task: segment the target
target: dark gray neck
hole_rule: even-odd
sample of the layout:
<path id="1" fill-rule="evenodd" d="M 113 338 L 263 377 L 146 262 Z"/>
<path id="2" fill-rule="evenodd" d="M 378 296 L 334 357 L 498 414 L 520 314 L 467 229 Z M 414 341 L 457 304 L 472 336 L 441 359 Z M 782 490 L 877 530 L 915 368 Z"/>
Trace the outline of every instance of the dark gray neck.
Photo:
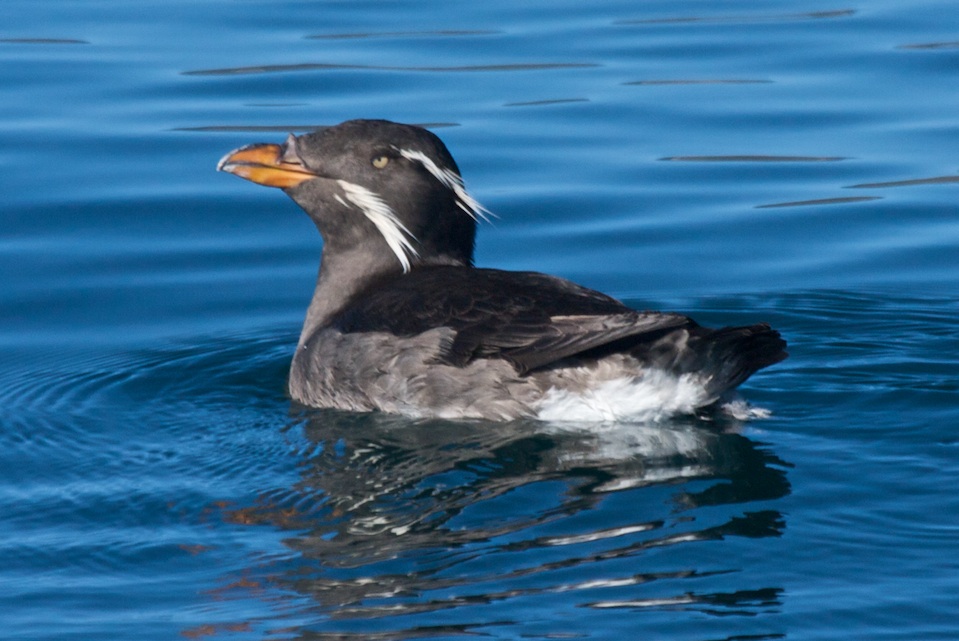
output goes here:
<path id="1" fill-rule="evenodd" d="M 299 340 L 298 347 L 302 347 L 313 333 L 324 326 L 360 292 L 375 280 L 401 274 L 401 268 L 395 257 L 388 251 L 375 254 L 364 248 L 357 248 L 346 250 L 332 251 L 325 245 L 323 251 L 319 273 L 313 296 L 309 306 Z"/>
<path id="2" fill-rule="evenodd" d="M 298 344 L 299 349 L 319 329 L 326 325 L 362 291 L 377 281 L 398 277 L 402 275 L 402 269 L 396 257 L 388 250 L 373 252 L 367 247 L 358 247 L 346 250 L 328 250 L 329 245 L 324 245 L 319 273 L 312 300 L 308 308 Z M 413 269 L 429 265 L 443 265 L 466 266 L 470 264 L 445 254 L 426 258 L 414 258 Z"/>

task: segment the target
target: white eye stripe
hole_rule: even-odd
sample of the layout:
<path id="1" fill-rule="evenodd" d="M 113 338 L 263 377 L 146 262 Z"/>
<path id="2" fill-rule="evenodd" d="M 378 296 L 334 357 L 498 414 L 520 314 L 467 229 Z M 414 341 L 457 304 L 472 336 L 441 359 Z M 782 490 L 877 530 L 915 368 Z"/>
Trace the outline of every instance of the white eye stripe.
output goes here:
<path id="1" fill-rule="evenodd" d="M 418 253 L 410 241 L 416 241 L 415 236 L 406 228 L 386 202 L 377 194 L 359 185 L 338 179 L 337 183 L 343 191 L 346 199 L 360 210 L 377 228 L 394 254 L 401 264 L 404 272 L 409 272 L 411 268 L 411 257 L 418 257 Z M 337 195 L 336 199 L 345 206 L 350 206 Z"/>
<path id="2" fill-rule="evenodd" d="M 493 214 L 472 197 L 467 191 L 461 176 L 449 169 L 440 167 L 431 159 L 422 152 L 406 149 L 396 149 L 404 158 L 418 162 L 439 181 L 454 192 L 458 206 L 474 220 L 482 220 L 488 222 Z"/>

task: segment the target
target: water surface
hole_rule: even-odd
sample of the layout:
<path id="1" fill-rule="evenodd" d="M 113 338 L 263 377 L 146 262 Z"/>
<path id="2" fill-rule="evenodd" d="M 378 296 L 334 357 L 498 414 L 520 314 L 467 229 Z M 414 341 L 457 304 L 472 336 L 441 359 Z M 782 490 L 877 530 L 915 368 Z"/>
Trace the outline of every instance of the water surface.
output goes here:
<path id="1" fill-rule="evenodd" d="M 953 2 L 884 0 L 860 4 L 649 2 L 482 4 L 179 0 L 127 3 L 6 0 L 0 7 L 0 506 L 0 612 L 7 637 L 19 639 L 456 639 L 954 639 L 958 636 L 959 326 L 959 116 L 959 8 Z M 768 419 L 686 418 L 656 424 L 576 425 L 456 423 L 309 410 L 291 405 L 285 393 L 286 372 L 316 272 L 320 240 L 308 219 L 282 195 L 213 171 L 225 151 L 357 117 L 382 117 L 430 126 L 448 143 L 474 195 L 499 217 L 480 231 L 477 260 L 480 265 L 552 272 L 620 297 L 634 307 L 681 310 L 712 326 L 768 320 L 790 340 L 791 359 L 750 379 L 742 395 Z"/>

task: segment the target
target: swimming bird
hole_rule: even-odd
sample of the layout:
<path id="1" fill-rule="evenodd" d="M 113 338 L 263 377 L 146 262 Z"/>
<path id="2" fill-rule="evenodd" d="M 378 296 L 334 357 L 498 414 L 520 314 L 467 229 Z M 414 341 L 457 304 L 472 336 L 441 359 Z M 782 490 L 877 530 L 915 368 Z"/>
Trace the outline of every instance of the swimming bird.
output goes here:
<path id="1" fill-rule="evenodd" d="M 786 358 L 785 340 L 765 323 L 709 330 L 682 314 L 633 310 L 614 298 L 561 278 L 540 273 L 477 268 L 473 263 L 476 226 L 490 213 L 467 192 L 458 167 L 442 140 L 424 128 L 381 120 L 353 120 L 287 139 L 281 144 L 253 144 L 232 151 L 221 159 L 217 168 L 258 184 L 280 188 L 310 216 L 323 238 L 319 275 L 292 362 L 288 386 L 292 399 L 307 406 L 447 418 L 578 420 L 628 420 L 690 413 L 719 402 L 756 371 Z"/>

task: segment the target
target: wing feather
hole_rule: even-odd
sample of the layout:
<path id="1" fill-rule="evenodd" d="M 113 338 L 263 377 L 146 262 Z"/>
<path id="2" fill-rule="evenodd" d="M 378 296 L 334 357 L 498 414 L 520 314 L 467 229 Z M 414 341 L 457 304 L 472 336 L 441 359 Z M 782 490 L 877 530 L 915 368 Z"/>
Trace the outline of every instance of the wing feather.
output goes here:
<path id="1" fill-rule="evenodd" d="M 611 297 L 559 278 L 531 272 L 510 272 L 449 266 L 418 268 L 362 294 L 333 321 L 342 332 L 388 332 L 400 336 L 412 336 L 443 326 L 455 329 L 456 336 L 444 351 L 445 362 L 462 366 L 478 358 L 503 358 L 512 363 L 521 374 L 546 366 L 559 360 L 626 339 L 642 342 L 644 337 L 651 340 L 672 329 L 696 326 L 688 317 L 676 314 L 634 311 Z"/>

